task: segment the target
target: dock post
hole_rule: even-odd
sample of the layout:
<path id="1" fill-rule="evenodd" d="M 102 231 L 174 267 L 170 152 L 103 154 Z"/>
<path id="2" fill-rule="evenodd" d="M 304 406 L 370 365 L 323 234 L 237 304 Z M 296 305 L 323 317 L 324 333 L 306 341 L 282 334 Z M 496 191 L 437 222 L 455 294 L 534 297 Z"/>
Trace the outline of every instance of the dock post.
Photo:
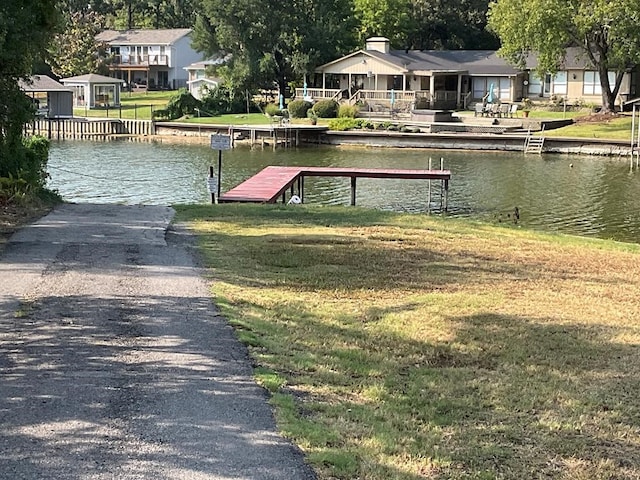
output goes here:
<path id="1" fill-rule="evenodd" d="M 431 212 L 432 192 L 432 182 L 430 178 L 428 181 L 428 200 L 427 213 L 430 214 Z M 432 169 L 432 159 L 433 158 L 429 157 L 429 164 L 428 168 L 430 172 Z"/>
<path id="2" fill-rule="evenodd" d="M 221 180 L 222 160 L 222 150 L 218 150 L 218 167 L 217 188 L 217 192 L 218 198 L 220 197 L 221 193 Z"/>
<path id="3" fill-rule="evenodd" d="M 444 206 L 443 211 L 446 213 L 448 210 L 448 196 L 449 184 L 449 180 L 445 179 L 444 182 Z"/>
<path id="4" fill-rule="evenodd" d="M 212 181 L 214 177 L 214 167 L 210 165 L 209 170 L 209 182 L 208 180 L 211 199 L 211 203 L 215 205 L 215 198 L 216 200 L 215 194 L 212 187 Z"/>
<path id="5" fill-rule="evenodd" d="M 352 175 L 351 180 L 351 206 L 355 206 L 356 204 L 356 177 Z"/>

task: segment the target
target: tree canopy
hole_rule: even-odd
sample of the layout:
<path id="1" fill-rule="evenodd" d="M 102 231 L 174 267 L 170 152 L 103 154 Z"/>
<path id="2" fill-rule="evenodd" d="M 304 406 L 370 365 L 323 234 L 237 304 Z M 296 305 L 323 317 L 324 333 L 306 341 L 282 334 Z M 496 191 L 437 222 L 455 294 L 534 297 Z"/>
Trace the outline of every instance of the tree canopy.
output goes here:
<path id="1" fill-rule="evenodd" d="M 31 73 L 33 64 L 45 55 L 46 47 L 58 23 L 58 17 L 55 0 L 23 0 L 19 2 L 0 2 L 0 177 L 29 175 L 34 172 L 27 172 L 30 152 L 23 145 L 22 133 L 24 125 L 33 115 L 33 109 L 28 98 L 21 90 L 19 81 L 27 79 Z"/>
<path id="2" fill-rule="evenodd" d="M 239 88 L 272 88 L 274 79 L 282 93 L 290 81 L 301 78 L 315 66 L 332 59 L 355 46 L 354 21 L 351 2 L 343 0 L 238 0 L 232 3 L 225 0 L 202 0 L 203 15 L 196 24 L 194 47 L 208 54 L 223 52 L 232 54 L 230 61 L 219 69 L 218 74 Z"/>
<path id="3" fill-rule="evenodd" d="M 612 111 L 625 71 L 640 62 L 640 0 L 529 0 L 525 2 L 518 0 L 494 0 L 489 7 L 489 27 L 499 35 L 502 45 L 498 53 L 515 66 L 523 67 L 529 54 L 533 53 L 537 56 L 539 76 L 556 72 L 564 60 L 568 47 L 577 47 L 582 53 L 582 59 L 591 63 L 599 75 L 602 90 L 603 112 Z M 612 86 L 609 81 L 608 72 L 616 72 L 616 81 Z"/>
<path id="4" fill-rule="evenodd" d="M 458 48 L 479 49 L 491 49 L 498 48 L 497 38 L 486 30 L 488 0 L 355 0 L 355 13 L 359 22 L 359 40 L 362 45 L 365 39 L 371 36 L 386 36 L 395 48 L 418 49 L 454 49 Z"/>
<path id="5" fill-rule="evenodd" d="M 104 20 L 102 16 L 93 11 L 86 12 L 76 12 L 69 14 L 65 29 L 56 35 L 48 50 L 50 63 L 53 73 L 61 77 L 67 77 L 91 73 L 107 74 L 108 70 L 106 54 L 107 45 L 99 42 L 95 38 L 97 34 L 103 30 Z"/>

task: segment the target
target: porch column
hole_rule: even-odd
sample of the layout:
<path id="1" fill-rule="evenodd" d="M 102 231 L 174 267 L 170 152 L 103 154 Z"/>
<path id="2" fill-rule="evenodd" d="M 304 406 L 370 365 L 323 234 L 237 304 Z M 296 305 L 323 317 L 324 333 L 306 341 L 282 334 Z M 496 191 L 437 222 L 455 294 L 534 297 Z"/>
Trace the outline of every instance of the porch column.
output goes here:
<path id="1" fill-rule="evenodd" d="M 430 84 L 429 88 L 430 96 L 430 106 L 433 110 L 435 107 L 435 76 L 433 72 L 432 73 L 430 77 Z"/>
<path id="2" fill-rule="evenodd" d="M 326 74 L 327 73 L 323 72 L 322 81 L 322 88 L 323 98 L 326 98 L 326 91 L 325 93 L 326 87 Z"/>
<path id="3" fill-rule="evenodd" d="M 403 73 L 402 78 L 403 76 L 403 85 L 402 87 L 403 93 L 406 92 L 406 74 Z"/>
<path id="4" fill-rule="evenodd" d="M 458 73 L 457 92 L 457 99 L 456 104 L 457 106 L 461 106 L 466 109 L 466 105 L 462 105 L 462 75 Z"/>

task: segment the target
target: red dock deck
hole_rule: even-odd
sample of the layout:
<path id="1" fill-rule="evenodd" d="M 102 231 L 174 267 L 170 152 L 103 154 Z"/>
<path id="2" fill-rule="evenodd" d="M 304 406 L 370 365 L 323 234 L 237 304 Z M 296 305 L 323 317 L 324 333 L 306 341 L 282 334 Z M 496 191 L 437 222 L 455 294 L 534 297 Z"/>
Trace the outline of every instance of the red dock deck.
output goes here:
<path id="1" fill-rule="evenodd" d="M 297 184 L 299 197 L 303 200 L 303 177 L 312 176 L 351 177 L 351 204 L 355 206 L 356 178 L 384 178 L 441 180 L 444 184 L 444 210 L 446 210 L 446 200 L 451 172 L 447 170 L 422 170 L 380 169 L 337 167 L 291 167 L 269 166 L 219 197 L 218 202 L 223 203 L 236 202 L 259 203 L 275 203 L 280 196 L 285 203 L 287 190 L 294 196 L 294 185 Z"/>

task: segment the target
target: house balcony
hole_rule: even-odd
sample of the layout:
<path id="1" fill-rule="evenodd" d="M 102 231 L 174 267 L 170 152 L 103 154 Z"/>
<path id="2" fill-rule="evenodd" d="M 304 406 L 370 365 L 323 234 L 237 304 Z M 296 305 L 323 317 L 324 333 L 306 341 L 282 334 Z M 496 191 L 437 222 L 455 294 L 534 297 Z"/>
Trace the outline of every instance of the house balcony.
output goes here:
<path id="1" fill-rule="evenodd" d="M 110 68 L 114 69 L 131 68 L 148 68 L 152 66 L 169 66 L 169 59 L 168 55 L 152 54 L 150 55 L 113 55 L 111 58 Z"/>

